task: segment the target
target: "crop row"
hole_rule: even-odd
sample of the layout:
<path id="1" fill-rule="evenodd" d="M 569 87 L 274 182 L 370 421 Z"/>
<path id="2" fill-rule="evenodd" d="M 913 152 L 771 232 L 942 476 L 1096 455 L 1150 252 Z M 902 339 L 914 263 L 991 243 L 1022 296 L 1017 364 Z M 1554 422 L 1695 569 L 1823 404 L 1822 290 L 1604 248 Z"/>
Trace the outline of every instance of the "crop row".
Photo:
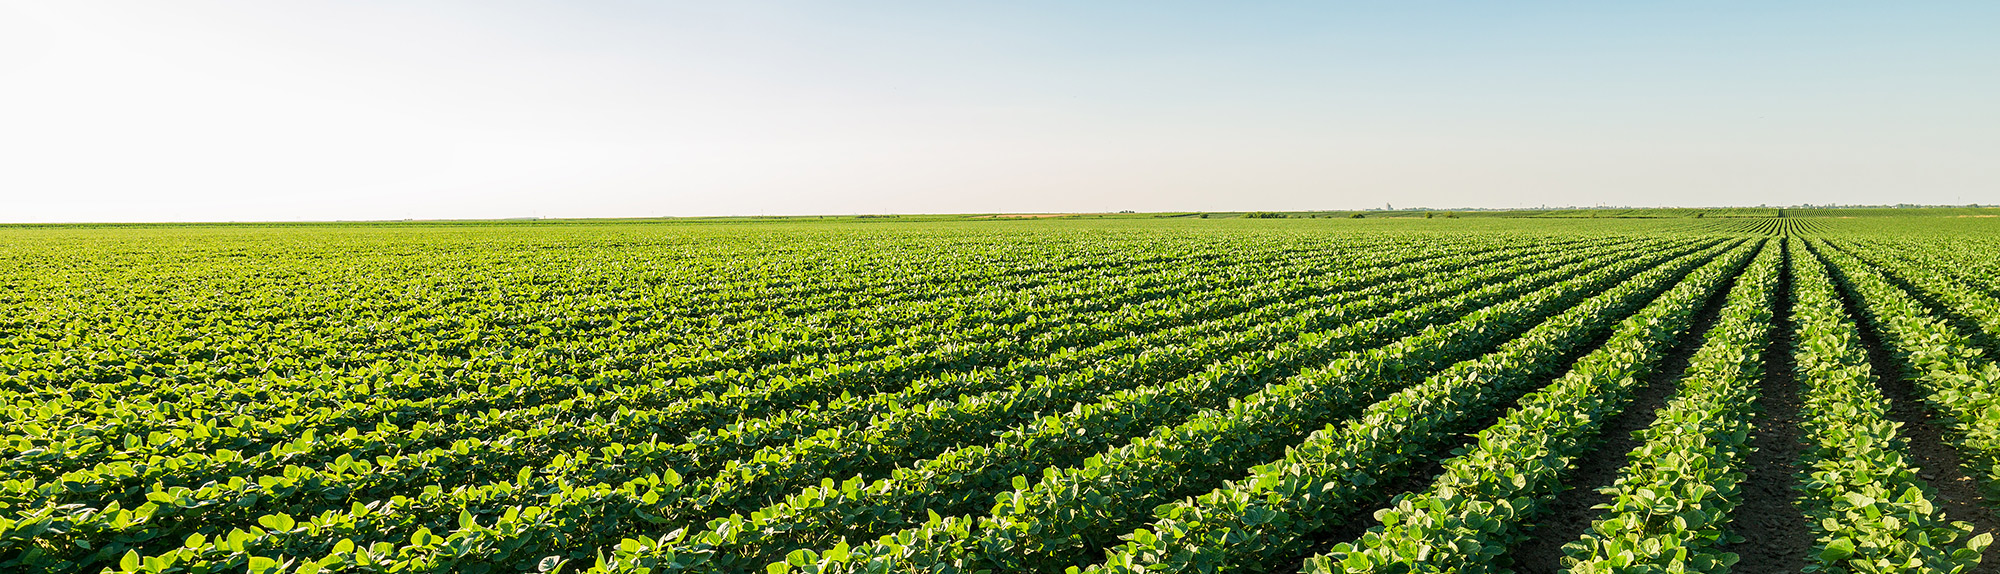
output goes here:
<path id="1" fill-rule="evenodd" d="M 307 470 L 295 466 L 286 468 L 284 474 L 259 477 L 254 481 L 236 479 L 210 486 L 234 487 L 238 493 L 244 493 L 243 487 L 252 487 L 281 495 L 306 492 L 327 492 L 312 490 L 321 487 L 330 487 L 336 491 L 342 488 L 342 476 L 374 475 L 380 470 L 358 459 L 344 457 L 331 463 L 336 467 L 332 483 L 302 475 Z M 98 523 L 115 525 L 123 518 L 127 523 L 115 530 L 132 532 L 134 527 L 144 531 L 148 521 L 158 512 L 158 505 L 170 503 L 176 504 L 187 500 L 188 492 L 175 493 L 169 489 L 152 491 L 148 495 L 154 508 L 148 513 L 143 508 L 126 511 L 113 507 L 103 511 L 81 515 Z M 604 452 L 595 462 L 588 456 L 571 457 L 562 455 L 555 456 L 547 472 L 557 475 L 590 476 L 592 466 L 601 466 L 607 456 L 625 450 L 623 445 L 614 443 L 603 447 Z M 423 489 L 423 496 L 438 501 L 465 506 L 464 498 L 444 497 L 439 489 L 432 487 Z M 381 516 L 357 501 L 351 509 L 344 509 L 345 514 L 362 517 Z M 107 535 L 80 532 L 72 527 L 66 534 L 81 539 L 106 539 Z M 500 511 L 489 506 L 474 506 L 468 514 Z M 466 441 L 458 441 L 450 450 L 455 452 L 466 449 Z M 269 514 L 264 517 L 282 524 L 281 514 Z M 211 531 L 213 538 L 219 541 L 226 540 L 221 531 Z M 542 484 L 561 483 L 563 479 L 544 479 Z M 562 493 L 558 491 L 554 500 L 558 503 L 563 501 Z M 146 519 L 134 520 L 122 513 L 132 513 L 131 516 L 141 516 Z M 23 530 L 30 530 L 37 527 L 31 521 L 24 521 L 29 525 Z M 226 497 L 209 497 L 219 502 L 232 500 Z M 1413 266 L 1412 270 L 1422 270 L 1422 266 Z M 452 517 L 445 517 L 446 522 L 450 522 Z M 240 501 L 246 499 L 239 497 L 233 500 Z M 249 503 L 257 504 L 253 497 Z M 388 432 L 395 432 L 392 426 Z M 195 500 L 196 505 L 203 505 Z"/>
<path id="2" fill-rule="evenodd" d="M 751 363 L 727 362 L 694 369 L 600 372 L 587 381 L 514 376 L 505 382 L 464 385 L 396 376 L 387 384 L 343 371 L 340 383 L 313 377 L 294 380 L 263 377 L 169 386 L 179 391 L 205 390 L 183 400 L 162 402 L 124 395 L 114 406 L 94 406 L 84 418 L 64 414 L 91 403 L 34 401 L 32 410 L 10 412 L 24 433 L 11 435 L 6 443 L 23 454 L 5 460 L 12 472 L 21 463 L 89 464 L 138 446 L 140 458 L 202 449 L 206 443 L 174 436 L 174 431 L 219 433 L 225 427 L 238 429 L 230 446 L 238 450 L 266 447 L 311 431 L 325 432 L 363 423 L 407 424 L 446 413 L 536 404 L 556 388 L 570 396 L 600 392 L 642 380 L 675 380 L 670 398 L 754 380 L 801 375 L 835 363 L 891 358 L 904 363 L 925 362 L 897 357 L 896 351 L 920 342 L 934 347 L 957 341 L 1031 336 L 1061 325 L 1073 315 L 1119 308 L 1122 302 L 1168 298 L 1185 291 L 1190 278 L 1205 277 L 1200 267 L 1179 273 L 1142 273 L 1137 276 L 1148 283 L 1128 288 L 1101 275 L 1060 283 L 1061 290 L 1036 289 L 1023 293 L 998 293 L 953 304 L 972 306 L 974 313 L 949 313 L 950 306 L 917 305 L 908 310 L 882 309 L 869 316 L 951 317 L 931 328 L 894 330 L 866 321 L 814 321 L 790 330 L 780 325 L 750 325 L 783 347 L 755 354 L 782 359 L 772 368 L 738 371 Z M 613 345 L 588 352 L 642 356 L 652 352 L 630 348 L 626 337 L 597 338 Z M 243 407 L 216 412 L 214 402 L 252 397 L 263 398 Z M 697 349 L 689 353 L 715 360 L 729 354 Z M 841 350 L 875 349 L 881 352 L 858 357 Z M 398 388 L 420 389 L 422 394 L 405 396 Z M 891 332 L 904 338 L 899 344 L 888 344 Z M 1124 294 L 1106 292 L 1106 287 L 1122 287 Z M 664 328 L 652 332 L 673 333 L 684 329 Z M 847 325 L 835 331 L 820 324 Z M 370 401 L 352 400 L 365 393 Z M 1182 262 L 1167 261 L 1167 270 Z M 288 392 L 293 385 L 310 387 Z"/>
<path id="3" fill-rule="evenodd" d="M 1012 488 L 1012 477 L 1037 474 L 1046 468 L 1076 465 L 1095 453 L 1157 427 L 1178 422 L 1199 411 L 1264 387 L 1303 366 L 1319 366 L 1355 348 L 1414 334 L 1430 326 L 1451 321 L 1463 313 L 1525 294 L 1600 263 L 1601 254 L 1579 254 L 1496 269 L 1497 273 L 1469 275 L 1425 288 L 1442 293 L 1469 292 L 1307 336 L 1265 352 L 1243 355 L 1173 384 L 1116 392 L 1092 404 L 1082 401 L 1075 408 L 1007 429 L 994 444 L 955 449 L 869 484 L 867 473 L 837 483 L 831 478 L 771 506 L 737 509 L 740 514 L 711 522 L 706 530 L 660 550 L 678 564 L 755 569 L 790 552 L 847 538 L 885 534 L 921 524 L 930 513 L 962 514 L 979 510 L 997 491 Z M 1513 275 L 1533 270 L 1503 283 L 1494 283 L 1491 275 Z M 1390 307 L 1405 307 L 1392 299 Z"/>
<path id="4" fill-rule="evenodd" d="M 264 488 L 264 494 L 283 493 L 288 490 L 297 490 L 293 480 L 272 481 L 273 478 L 284 479 L 298 478 L 300 469 L 293 465 L 283 475 L 262 477 L 250 476 L 258 480 L 224 480 L 221 485 L 237 485 L 236 490 L 241 491 L 241 485 L 246 484 Z M 186 464 L 177 464 L 187 461 L 183 459 L 166 459 L 164 464 L 156 465 L 157 471 L 169 477 L 176 478 L 180 477 L 201 478 L 200 474 L 193 473 L 196 467 L 192 468 Z M 231 462 L 242 463 L 241 458 L 229 457 L 229 451 L 223 451 L 220 462 L 216 466 L 228 467 Z M 317 440 L 312 439 L 318 438 L 309 435 L 301 438 L 302 444 L 312 447 L 316 447 L 323 443 L 337 441 Z M 334 462 L 344 468 L 352 466 L 352 456 Z M 277 460 L 284 462 L 290 462 L 292 452 L 279 452 L 286 457 Z M 232 500 L 242 500 L 238 497 L 225 498 L 211 497 L 219 502 L 226 502 Z M 394 432 L 394 426 L 381 425 L 377 430 L 382 431 Z M 413 434 L 417 437 L 423 437 L 424 428 L 414 429 Z M 161 502 L 173 502 L 186 497 L 186 495 L 173 497 Z M 164 492 L 168 489 L 161 488 L 153 492 Z M 195 481 L 190 484 L 200 484 L 205 481 Z M 62 490 L 69 490 L 68 486 L 64 485 Z M 147 494 L 146 490 L 142 491 L 142 495 Z M 228 479 L 227 474 L 221 478 Z M 89 508 L 83 510 L 89 513 Z M 238 467 L 247 466 L 239 464 Z M 363 468 L 356 471 L 367 470 Z"/>
<path id="5" fill-rule="evenodd" d="M 2000 292 L 1977 220 L 1905 229 L 1878 222 L 1792 219 L 1677 222 L 1465 221 L 1450 225 L 1203 225 L 1089 224 L 552 227 L 533 233 L 416 227 L 409 234 L 326 230 L 287 234 L 225 227 L 88 235 L 50 231 L 51 243 L 8 246 L 0 313 L 0 571 L 81 572 L 717 572 L 1504 572 L 1725 572 L 1803 556 L 1813 572 L 1983 572 L 2000 485 Z M 1772 457 L 1750 445 L 1793 435 L 1803 440 L 1796 476 L 1768 474 Z M 1775 535 L 1758 511 L 1789 487 L 1805 520 Z M 1631 423 L 1636 449 L 1603 449 L 1605 430 Z M 1799 419 L 1761 413 L 1759 405 L 1787 404 L 1797 380 Z M 1797 545 L 1745 551 L 1742 534 Z M 1909 434 L 1904 416 L 1932 421 Z"/>
<path id="6" fill-rule="evenodd" d="M 517 498 L 532 479 L 538 484 L 553 483 L 562 487 L 554 496 L 543 496 L 545 506 L 530 506 L 523 512 L 531 518 L 560 509 L 577 516 L 577 520 L 530 522 L 521 529 L 567 536 L 586 534 L 576 529 L 584 525 L 594 529 L 617 525 L 620 521 L 636 517 L 625 507 L 648 503 L 644 493 L 676 480 L 677 473 L 647 475 L 623 484 L 594 481 L 571 483 L 561 480 L 563 476 L 585 474 L 606 463 L 618 464 L 630 459 L 647 457 L 643 451 L 655 448 L 653 444 L 613 445 L 617 451 L 606 448 L 595 466 L 589 463 L 591 451 L 583 451 L 576 457 L 558 457 L 556 464 L 537 473 L 524 473 L 513 482 L 503 481 L 475 488 L 450 491 L 427 487 L 421 495 L 409 498 L 395 497 L 379 508 L 359 509 L 339 515 L 323 515 L 302 525 L 330 532 L 349 532 L 359 536 L 374 536 L 383 531 L 426 529 L 424 523 L 412 523 L 411 516 L 441 516 L 445 520 L 439 527 L 448 527 L 461 512 L 428 510 L 434 508 L 498 507 L 489 503 L 496 497 Z M 1237 346 L 1262 340 L 1258 336 L 1281 333 L 1286 324 L 1271 317 L 1255 317 L 1246 326 L 1270 323 L 1222 339 Z M 1148 362 L 1166 366 L 1199 365 L 1204 361 L 1127 361 L 1119 372 L 1129 375 L 1132 367 L 1145 367 Z M 1090 384 L 1092 377 L 1075 377 L 1070 392 L 1089 392 L 1102 383 Z M 1321 322 L 1341 318 L 1339 313 L 1312 314 Z M 484 531 L 466 531 L 460 539 L 474 539 Z M 1010 405 L 1018 401 L 985 401 L 989 404 Z M 528 537 L 516 536 L 500 542 L 526 541 Z M 273 536 L 269 542 L 284 542 L 286 536 Z M 911 409 L 916 413 L 932 412 L 925 409 Z M 605 507 L 621 510 L 607 513 Z M 322 541 L 328 538 L 307 538 Z"/>
<path id="7" fill-rule="evenodd" d="M 282 468 L 276 465 L 324 465 L 343 455 L 353 458 L 372 458 L 388 449 L 427 445 L 447 446 L 467 438 L 499 439 L 515 428 L 535 426 L 529 423 L 503 426 L 497 419 L 547 422 L 576 401 L 565 401 L 546 407 L 517 412 L 466 410 L 456 423 L 418 422 L 406 434 L 394 424 L 377 423 L 373 432 L 357 432 L 350 427 L 351 436 L 318 436 L 311 427 L 301 430 L 282 424 L 238 417 L 241 426 L 218 421 L 194 424 L 185 430 L 153 432 L 160 440 L 127 438 L 128 443 L 164 442 L 171 450 L 163 452 L 140 445 L 115 452 L 124 462 L 99 463 L 96 468 L 69 473 L 53 481 L 81 494 L 98 493 L 106 489 L 126 489 L 124 499 L 171 487 L 185 487 Z M 917 374 L 967 356 L 998 357 L 1116 336 L 1123 332 L 1215 311 L 1203 306 L 1178 303 L 1166 310 L 1194 311 L 1193 315 L 1162 312 L 1158 305 L 1139 304 L 1086 324 L 1095 328 L 1058 327 L 1052 333 L 1023 332 L 1027 340 L 1008 338 L 984 345 L 955 345 L 916 336 L 919 341 L 938 343 L 941 350 L 892 362 L 866 362 L 854 367 L 816 372 L 800 379 L 774 378 L 780 381 L 797 381 L 796 387 L 812 387 L 812 382 L 865 380 L 879 384 L 895 380 L 897 373 Z M 1049 313 L 1053 318 L 1037 325 L 1061 325 L 1075 313 Z M 738 415 L 750 414 L 756 404 L 730 404 Z M 1225 288 L 1216 292 L 1217 298 L 1227 301 L 1239 291 Z M 40 457 L 60 455 L 74 464 L 75 453 L 41 452 Z M 375 403 L 354 405 L 361 412 L 385 408 Z M 600 391 L 592 400 L 604 401 L 621 393 Z M 443 413 L 453 413 L 452 405 L 430 405 Z M 132 486 L 150 482 L 153 487 L 134 493 Z M 1264 289 L 1266 297 L 1280 297 L 1288 293 Z M 630 407 L 621 407 L 623 418 L 630 419 Z M 270 436 L 287 439 L 270 445 Z M 176 451 L 193 451 L 189 455 L 173 456 Z M 685 386 L 686 380 L 676 380 L 672 386 Z M 741 388 L 749 389 L 732 383 L 723 388 Z M 1152 302 L 1180 302 L 1177 298 Z"/>
<path id="8" fill-rule="evenodd" d="M 1856 242 L 1835 245 L 1847 253 L 1858 257 L 1906 292 L 1934 308 L 1948 309 L 1945 319 L 1969 334 L 1968 339 L 1990 352 L 2000 352 L 2000 301 L 1969 286 L 1964 282 L 1941 270 L 1948 267 L 1949 263 L 1927 257 L 1923 251 L 1908 252 L 1896 251 Z"/>
<path id="9" fill-rule="evenodd" d="M 1658 260 L 1619 262 L 1564 285 L 1475 313 L 1452 325 L 1379 348 L 1336 359 L 1328 367 L 1302 374 L 1222 410 L 1207 411 L 1182 424 L 1165 428 L 1071 468 L 1046 470 L 1039 485 L 1021 481 L 1013 492 L 998 493 L 989 515 L 935 519 L 918 528 L 887 535 L 872 543 L 788 556 L 787 563 L 810 570 L 843 571 L 890 567 L 901 570 L 1046 569 L 1088 562 L 1125 532 L 1144 522 L 1155 505 L 1212 488 L 1226 475 L 1274 455 L 1311 430 L 1355 415 L 1368 404 L 1453 363 L 1476 357 L 1530 330 L 1550 315 L 1559 316 L 1551 329 L 1575 345 L 1588 343 L 1591 330 L 1605 328 L 1620 315 L 1672 284 L 1675 279 L 1716 254 L 1708 251 L 1652 269 L 1592 300 L 1591 293 L 1619 283 Z"/>
<path id="10" fill-rule="evenodd" d="M 1986 489 L 1989 500 L 2000 499 L 2000 366 L 1982 356 L 1981 350 L 1951 325 L 1935 316 L 1922 302 L 1895 285 L 1880 272 L 1822 240 L 1809 241 L 1812 251 L 1828 264 L 1835 279 L 1857 307 L 1860 314 L 1898 359 L 1904 375 L 1911 382 L 1929 409 L 1943 425 L 1970 474 Z"/>
<path id="11" fill-rule="evenodd" d="M 1888 418 L 1888 401 L 1877 387 L 1857 326 L 1847 314 L 1824 265 L 1803 251 L 1802 243 L 1792 239 L 1794 341 L 1797 379 L 1801 384 L 1805 434 L 1811 447 L 1805 452 L 1810 475 L 1802 484 L 1807 523 L 1818 535 L 1812 554 L 1820 572 L 1835 574 L 1900 572 L 1921 569 L 1940 572 L 1969 571 L 1991 538 L 1970 537 L 1970 524 L 1949 522 L 1938 507 L 1936 494 L 1920 477 L 1910 458 L 1898 424 Z"/>
<path id="12" fill-rule="evenodd" d="M 1095 571 L 1136 572 L 1164 569 L 1179 571 L 1261 571 L 1297 561 L 1334 526 L 1354 521 L 1357 513 L 1385 497 L 1389 488 L 1443 455 L 1459 435 L 1567 367 L 1580 348 L 1559 346 L 1560 339 L 1531 334 L 1484 358 L 1466 362 L 1373 405 L 1358 419 L 1316 432 L 1277 461 L 1252 468 L 1248 475 L 1208 494 L 1157 509 L 1153 523 L 1132 533 Z M 1673 335 L 1675 322 L 1685 320 L 1712 289 L 1740 266 L 1747 253 L 1739 253 L 1706 266 L 1619 324 L 1620 314 L 1609 314 L 1596 329 L 1618 328 L 1601 348 L 1580 360 L 1579 366 L 1618 357 L 1625 347 Z"/>
<path id="13" fill-rule="evenodd" d="M 641 516 L 658 516 L 663 530 L 693 525 L 710 518 L 759 508 L 765 499 L 818 481 L 816 477 L 861 472 L 863 476 L 888 470 L 894 464 L 918 461 L 955 444 L 979 444 L 1017 422 L 1032 420 L 1038 412 L 1066 409 L 1139 381 L 1150 385 L 1174 379 L 1134 376 L 1123 368 L 1052 380 L 1015 392 L 988 397 L 968 397 L 916 406 L 896 416 L 879 417 L 864 426 L 826 430 L 809 439 L 737 460 L 713 475 L 657 492 L 659 501 L 637 500 Z M 1221 340 L 1225 345 L 1188 345 L 1165 349 L 1147 360 L 1196 369 L 1244 352 L 1263 360 L 1246 365 L 1227 363 L 1198 375 L 1196 380 L 1222 378 L 1215 391 L 1238 393 L 1234 388 L 1282 377 L 1300 366 L 1329 358 L 1339 351 L 1417 329 L 1425 321 L 1402 317 L 1387 321 L 1368 321 L 1321 336 L 1314 332 L 1437 296 L 1435 290 L 1414 290 L 1410 296 L 1395 295 L 1357 301 L 1309 314 L 1315 319 L 1306 330 L 1276 322 Z M 632 530 L 613 523 L 598 532 L 613 534 L 583 548 L 611 543 Z M 1271 342 L 1295 339 L 1305 334 L 1311 344 L 1258 353 Z M 550 527 L 527 529 L 530 540 L 548 540 Z"/>
<path id="14" fill-rule="evenodd" d="M 1747 477 L 1743 468 L 1766 358 L 1761 356 L 1770 343 L 1785 246 L 1775 240 L 1732 289 L 1727 303 L 1682 372 L 1673 398 L 1655 412 L 1652 424 L 1635 435 L 1644 442 L 1625 456 L 1628 463 L 1608 490 L 1610 505 L 1579 539 L 1565 546 L 1571 574 L 1594 574 L 1636 571 L 1725 573 L 1738 559 L 1726 546 L 1741 539 L 1727 528 L 1743 498 L 1739 485 Z"/>
<path id="15" fill-rule="evenodd" d="M 1967 285 L 1977 291 L 1993 297 L 2000 297 L 2000 265 L 1993 260 L 1992 254 L 1997 246 L 1991 239 L 1971 236 L 1955 235 L 1945 240 L 1934 238 L 1911 239 L 1907 238 L 1879 239 L 1869 242 L 1881 250 L 1899 252 L 1929 264 L 1931 268 Z"/>
<path id="16" fill-rule="evenodd" d="M 1667 299 L 1660 316 L 1651 321 L 1628 323 L 1634 334 L 1584 358 L 1547 388 L 1524 397 L 1515 408 L 1490 427 L 1479 432 L 1464 453 L 1445 461 L 1441 475 L 1425 491 L 1396 498 L 1389 507 L 1375 513 L 1376 525 L 1355 542 L 1338 544 L 1331 552 L 1307 560 L 1305 572 L 1499 572 L 1506 549 L 1523 539 L 1524 527 L 1543 510 L 1574 458 L 1591 448 L 1604 421 L 1627 407 L 1640 380 L 1660 362 L 1713 290 L 1733 274 L 1730 269 L 1687 282 L 1681 297 Z M 1754 352 L 1732 337 L 1755 329 L 1729 325 L 1755 322 L 1756 313 L 1764 312 L 1779 263 L 1776 246 L 1768 246 L 1734 288 L 1722 311 L 1721 330 L 1706 346 L 1737 346 L 1737 350 L 1715 352 L 1712 357 Z"/>
<path id="17" fill-rule="evenodd" d="M 120 315 L 106 327 L 76 324 L 95 317 L 40 316 L 41 321 L 108 331 L 103 341 L 75 337 L 53 341 L 28 335 L 8 340 L 17 348 L 47 345 L 39 354 L 9 356 L 21 359 L 61 357 L 65 362 L 39 371 L 33 363 L 15 365 L 8 387 L 38 400 L 75 395 L 111 396 L 160 403 L 211 397 L 169 382 L 203 384 L 242 378 L 237 347 L 256 345 L 266 352 L 312 354 L 282 366 L 311 371 L 314 361 L 340 367 L 346 375 L 381 376 L 380 368 L 384 359 L 448 357 L 475 371 L 517 358 L 544 359 L 533 345 L 562 346 L 572 342 L 619 341 L 628 359 L 649 358 L 629 364 L 670 376 L 684 366 L 726 358 L 743 343 L 738 326 L 754 326 L 764 340 L 787 341 L 786 322 L 823 328 L 857 323 L 884 331 L 908 328 L 929 316 L 905 311 L 903 303 L 940 303 L 1007 292 L 1073 284 L 1078 279 L 1111 277 L 1123 271 L 1098 258 L 1076 257 L 1037 265 L 953 266 L 894 275 L 866 273 L 800 276 L 805 285 L 779 284 L 768 277 L 736 282 L 692 282 L 700 274 L 655 276 L 637 270 L 569 276 L 562 282 L 546 281 L 535 266 L 512 266 L 489 285 L 467 285 L 462 267 L 437 270 L 398 284 L 405 292 L 371 293 L 365 283 L 344 290 L 347 297 L 323 297 L 264 273 L 249 274 L 262 288 L 222 284 L 207 276 L 200 284 L 238 297 L 219 302 L 196 299 L 175 309 L 190 324 L 177 326 L 169 318 Z M 152 359 L 170 370 L 158 373 L 105 373 L 103 379 L 68 370 L 89 364 L 91 356 L 123 359 L 127 366 L 152 366 L 131 359 Z M 1140 257 L 1131 264 L 1171 266 L 1189 262 L 1193 254 L 1168 251 Z M 668 352 L 716 336 L 707 352 Z M 140 313 L 163 302 L 143 299 L 132 302 Z M 132 349 L 137 357 L 102 352 L 108 348 Z M 396 276 L 401 269 L 372 269 L 368 272 Z M 696 259 L 690 270 L 714 272 Z M 266 362 L 277 357 L 262 355 L 247 358 Z M 277 379 L 270 384 L 309 386 Z M 615 277 L 631 284 L 605 285 Z M 345 351 L 352 345 L 369 351 Z"/>

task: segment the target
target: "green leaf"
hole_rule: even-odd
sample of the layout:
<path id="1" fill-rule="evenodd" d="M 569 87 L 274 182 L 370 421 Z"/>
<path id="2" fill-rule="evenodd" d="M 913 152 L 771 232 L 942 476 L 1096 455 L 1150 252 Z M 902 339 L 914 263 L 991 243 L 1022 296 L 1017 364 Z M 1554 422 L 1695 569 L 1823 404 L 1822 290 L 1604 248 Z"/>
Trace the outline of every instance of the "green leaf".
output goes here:
<path id="1" fill-rule="evenodd" d="M 1992 533 L 1988 532 L 1983 532 L 1973 537 L 1968 541 L 1967 548 L 1971 550 L 1975 554 L 1983 552 L 1993 543 L 1994 537 Z"/>
<path id="2" fill-rule="evenodd" d="M 258 523 L 273 530 L 282 532 L 292 530 L 296 525 L 296 521 L 288 515 L 283 513 L 268 515 L 259 518 Z"/>

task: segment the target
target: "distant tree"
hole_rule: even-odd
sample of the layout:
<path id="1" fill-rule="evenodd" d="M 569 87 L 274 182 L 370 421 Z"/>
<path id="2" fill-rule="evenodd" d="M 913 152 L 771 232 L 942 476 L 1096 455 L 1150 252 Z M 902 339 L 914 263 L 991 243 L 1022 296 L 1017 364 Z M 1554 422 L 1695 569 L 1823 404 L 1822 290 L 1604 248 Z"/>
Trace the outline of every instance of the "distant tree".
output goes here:
<path id="1" fill-rule="evenodd" d="M 1244 218 L 1255 219 L 1271 219 L 1286 218 L 1287 214 L 1276 212 L 1249 212 L 1243 215 Z"/>
<path id="2" fill-rule="evenodd" d="M 1361 212 L 1355 212 L 1348 216 L 1350 218 L 1357 219 L 1361 219 L 1365 217 L 1365 214 Z"/>

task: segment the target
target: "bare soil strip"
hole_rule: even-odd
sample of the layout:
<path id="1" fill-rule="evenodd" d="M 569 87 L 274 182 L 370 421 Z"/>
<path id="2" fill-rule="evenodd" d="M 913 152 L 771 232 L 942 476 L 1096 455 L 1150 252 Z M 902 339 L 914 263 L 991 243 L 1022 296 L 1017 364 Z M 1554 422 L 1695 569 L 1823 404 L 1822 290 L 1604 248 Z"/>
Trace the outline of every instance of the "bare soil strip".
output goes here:
<path id="1" fill-rule="evenodd" d="M 1746 480 L 1741 484 L 1742 502 L 1735 510 L 1729 530 L 1745 540 L 1728 548 L 1741 558 L 1733 572 L 1799 572 L 1808 565 L 1816 540 L 1798 503 L 1799 479 L 1804 441 L 1799 427 L 1801 404 L 1795 370 L 1791 293 L 1792 287 L 1791 258 L 1798 255 L 1787 252 L 1780 276 L 1773 318 L 1774 330 L 1764 356 L 1765 371 L 1757 401 L 1759 415 L 1750 437 L 1751 450 L 1745 457 Z"/>
<path id="2" fill-rule="evenodd" d="M 1610 496 L 1598 490 L 1613 484 L 1626 463 L 1626 454 L 1643 443 L 1632 434 L 1651 425 L 1658 410 L 1673 396 L 1691 357 L 1706 340 L 1706 334 L 1717 319 L 1731 288 L 1721 288 L 1711 295 L 1682 339 L 1635 391 L 1633 402 L 1619 414 L 1605 421 L 1598 447 L 1593 454 L 1579 457 L 1545 517 L 1536 520 L 1527 540 L 1510 549 L 1506 555 L 1513 560 L 1512 568 L 1520 574 L 1555 574 L 1563 569 L 1563 546 L 1580 538 L 1600 512 L 1594 506 L 1610 503 Z M 1433 479 L 1441 469 L 1434 468 L 1424 476 Z"/>

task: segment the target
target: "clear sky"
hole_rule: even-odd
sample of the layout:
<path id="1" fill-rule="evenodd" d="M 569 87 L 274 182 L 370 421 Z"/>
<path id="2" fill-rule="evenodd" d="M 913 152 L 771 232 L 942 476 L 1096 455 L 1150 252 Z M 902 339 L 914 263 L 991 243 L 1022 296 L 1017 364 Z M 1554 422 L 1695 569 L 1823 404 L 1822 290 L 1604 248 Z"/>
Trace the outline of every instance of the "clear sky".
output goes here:
<path id="1" fill-rule="evenodd" d="M 0 221 L 284 220 L 782 214 L 1346 209 L 1384 206 L 1731 205 L 1822 203 L 2000 203 L 2000 2 L 878 2 L 173 1 L 0 0 Z"/>

